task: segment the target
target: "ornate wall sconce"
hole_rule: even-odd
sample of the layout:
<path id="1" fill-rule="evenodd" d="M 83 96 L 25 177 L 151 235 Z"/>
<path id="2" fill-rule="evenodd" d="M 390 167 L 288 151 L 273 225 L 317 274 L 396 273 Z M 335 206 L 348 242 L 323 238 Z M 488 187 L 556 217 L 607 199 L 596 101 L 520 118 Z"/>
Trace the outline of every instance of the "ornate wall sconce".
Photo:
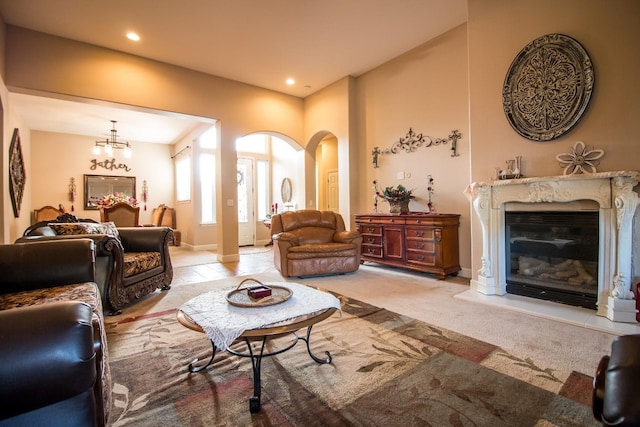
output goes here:
<path id="1" fill-rule="evenodd" d="M 144 208 L 145 212 L 147 210 L 147 206 L 146 206 L 148 198 L 148 190 L 147 181 L 145 180 L 143 180 L 142 189 L 142 199 L 144 203 Z"/>
<path id="2" fill-rule="evenodd" d="M 459 155 L 457 152 L 457 140 L 461 138 L 461 133 L 457 130 L 453 130 L 451 135 L 448 136 L 450 142 L 451 140 L 450 152 L 451 150 L 451 157 L 458 157 Z"/>
<path id="3" fill-rule="evenodd" d="M 71 176 L 70 181 L 70 182 L 68 186 L 68 198 L 71 203 L 71 209 L 72 213 L 74 211 L 74 207 L 73 203 L 75 203 L 77 187 L 76 189 L 75 179 Z"/>
<path id="4" fill-rule="evenodd" d="M 374 167 L 375 168 L 379 168 L 378 157 L 381 153 L 379 149 L 380 148 L 376 146 L 372 152 L 372 160 Z"/>

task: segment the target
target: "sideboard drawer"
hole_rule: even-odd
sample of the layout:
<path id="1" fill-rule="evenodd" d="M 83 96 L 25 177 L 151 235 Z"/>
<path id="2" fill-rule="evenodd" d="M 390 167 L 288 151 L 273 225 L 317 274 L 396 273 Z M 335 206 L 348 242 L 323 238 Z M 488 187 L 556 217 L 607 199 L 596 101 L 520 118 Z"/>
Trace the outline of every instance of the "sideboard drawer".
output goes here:
<path id="1" fill-rule="evenodd" d="M 429 240 L 435 240 L 435 228 L 419 227 L 405 227 L 407 239 L 413 238 L 417 238 Z"/>
<path id="2" fill-rule="evenodd" d="M 361 234 L 365 235 L 369 235 L 382 236 L 382 228 L 380 225 L 358 224 L 358 230 Z"/>
<path id="3" fill-rule="evenodd" d="M 419 251 L 407 251 L 407 261 L 410 263 L 414 263 L 431 266 L 436 266 L 436 257 L 435 253 L 430 253 Z"/>
<path id="4" fill-rule="evenodd" d="M 371 257 L 382 258 L 382 247 L 380 246 L 367 246 L 363 245 L 362 248 L 362 255 Z"/>
<path id="5" fill-rule="evenodd" d="M 382 236 L 380 235 L 371 235 L 363 234 L 363 244 L 366 245 L 371 245 L 382 246 Z"/>
<path id="6" fill-rule="evenodd" d="M 431 240 L 432 241 L 424 240 L 417 240 L 407 239 L 407 250 L 413 250 L 424 251 L 430 253 L 435 253 L 436 245 L 435 241 Z"/>

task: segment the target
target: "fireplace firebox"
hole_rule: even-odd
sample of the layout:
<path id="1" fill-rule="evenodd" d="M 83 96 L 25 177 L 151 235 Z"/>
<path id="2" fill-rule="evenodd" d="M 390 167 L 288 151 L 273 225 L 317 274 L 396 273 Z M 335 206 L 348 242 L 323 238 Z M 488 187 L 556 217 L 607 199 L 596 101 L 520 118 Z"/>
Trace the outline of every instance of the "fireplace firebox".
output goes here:
<path id="1" fill-rule="evenodd" d="M 595 211 L 526 211 L 506 211 L 505 216 L 505 239 L 506 289 L 508 293 L 541 299 L 596 310 L 598 297 L 599 213 Z"/>

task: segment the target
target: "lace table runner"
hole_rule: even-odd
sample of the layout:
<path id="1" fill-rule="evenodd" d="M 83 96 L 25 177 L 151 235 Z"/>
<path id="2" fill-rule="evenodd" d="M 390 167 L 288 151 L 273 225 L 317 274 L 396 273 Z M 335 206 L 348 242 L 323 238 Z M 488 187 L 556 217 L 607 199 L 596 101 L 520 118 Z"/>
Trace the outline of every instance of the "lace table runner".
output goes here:
<path id="1" fill-rule="evenodd" d="M 191 318 L 197 325 L 201 327 L 217 349 L 225 349 L 246 330 L 261 328 L 272 324 L 289 320 L 299 316 L 315 313 L 331 308 L 341 309 L 339 300 L 332 294 L 314 289 L 303 285 L 286 282 L 264 282 L 265 286 L 276 285 L 290 288 L 293 294 L 287 301 L 274 305 L 262 307 L 239 307 L 228 303 L 225 296 L 235 288 L 215 290 L 199 295 L 183 305 L 180 310 Z"/>

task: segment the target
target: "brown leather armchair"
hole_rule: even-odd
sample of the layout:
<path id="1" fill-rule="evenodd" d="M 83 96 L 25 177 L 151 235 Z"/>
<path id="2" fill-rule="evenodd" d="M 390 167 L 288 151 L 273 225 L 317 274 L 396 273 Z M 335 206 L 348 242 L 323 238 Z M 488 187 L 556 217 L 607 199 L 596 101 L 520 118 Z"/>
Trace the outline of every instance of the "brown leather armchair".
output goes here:
<path id="1" fill-rule="evenodd" d="M 290 211 L 274 215 L 271 219 L 271 229 L 274 248 L 274 260 L 275 266 L 284 277 L 299 277 L 354 272 L 358 270 L 360 263 L 362 236 L 358 231 L 352 230 L 347 232 L 342 215 L 329 211 L 301 210 L 299 211 Z"/>

